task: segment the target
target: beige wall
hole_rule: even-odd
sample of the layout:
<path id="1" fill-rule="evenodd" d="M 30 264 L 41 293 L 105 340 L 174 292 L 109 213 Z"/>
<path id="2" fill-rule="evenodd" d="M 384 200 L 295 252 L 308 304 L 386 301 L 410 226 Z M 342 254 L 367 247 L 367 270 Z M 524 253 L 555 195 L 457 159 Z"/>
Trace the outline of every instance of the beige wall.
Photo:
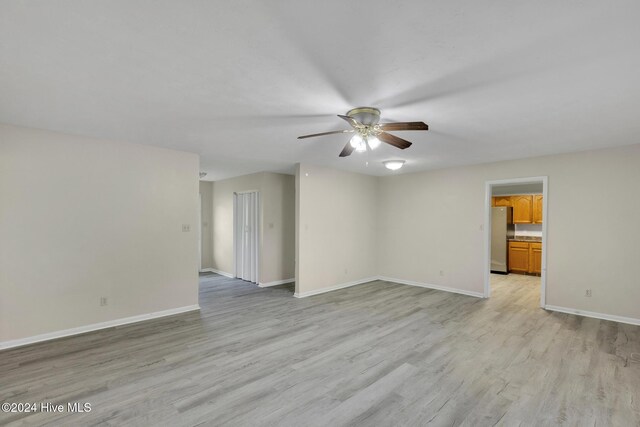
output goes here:
<path id="1" fill-rule="evenodd" d="M 138 315 L 196 305 L 198 301 L 197 253 L 198 155 L 140 145 L 103 141 L 59 133 L 0 125 L 0 342 L 4 342 Z M 98 300 L 103 296 L 108 298 L 108 305 L 101 307 Z M 192 232 L 182 232 L 182 224 L 190 224 Z"/>
<path id="2" fill-rule="evenodd" d="M 418 173 L 404 174 L 380 179 L 380 192 L 377 205 L 379 214 L 379 236 L 378 255 L 380 275 L 481 293 L 483 289 L 483 234 L 485 181 L 545 175 L 549 177 L 548 211 L 547 304 L 557 306 L 640 319 L 640 262 L 640 226 L 640 196 L 637 191 L 640 180 L 640 144 L 626 147 L 527 159 Z M 583 297 L 587 288 L 592 289 L 592 298 Z"/>
<path id="3" fill-rule="evenodd" d="M 294 243 L 295 239 L 294 210 L 295 197 L 294 176 L 264 172 L 213 182 L 213 268 L 222 272 L 234 274 L 233 237 L 233 193 L 255 190 L 260 192 L 262 210 L 260 224 L 261 257 L 260 262 L 259 283 L 267 283 L 294 278 Z"/>
<path id="4" fill-rule="evenodd" d="M 201 203 L 201 226 L 200 230 L 201 254 L 201 268 L 204 269 L 213 267 L 213 237 L 212 226 L 213 204 L 213 186 L 212 182 L 200 181 L 199 186 L 199 191 Z"/>
<path id="5" fill-rule="evenodd" d="M 263 182 L 263 247 L 261 255 L 261 283 L 267 283 L 275 281 L 295 279 L 295 176 L 272 173 L 264 173 Z"/>
<path id="6" fill-rule="evenodd" d="M 334 170 L 307 164 L 299 164 L 297 174 L 297 214 L 298 220 L 296 293 L 300 296 L 354 281 L 360 281 L 377 275 L 376 255 L 377 190 L 378 179 L 374 177 Z"/>

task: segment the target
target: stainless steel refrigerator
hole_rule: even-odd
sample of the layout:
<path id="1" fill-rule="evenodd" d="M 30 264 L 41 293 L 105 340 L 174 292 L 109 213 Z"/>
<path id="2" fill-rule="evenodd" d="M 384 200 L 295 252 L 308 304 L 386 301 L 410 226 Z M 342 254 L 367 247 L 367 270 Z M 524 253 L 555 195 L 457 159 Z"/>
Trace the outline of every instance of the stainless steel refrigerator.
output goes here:
<path id="1" fill-rule="evenodd" d="M 510 207 L 492 207 L 492 214 L 491 237 L 491 273 L 497 273 L 508 274 L 508 239 L 515 235 L 515 228 L 513 223 L 512 214 L 513 209 Z"/>

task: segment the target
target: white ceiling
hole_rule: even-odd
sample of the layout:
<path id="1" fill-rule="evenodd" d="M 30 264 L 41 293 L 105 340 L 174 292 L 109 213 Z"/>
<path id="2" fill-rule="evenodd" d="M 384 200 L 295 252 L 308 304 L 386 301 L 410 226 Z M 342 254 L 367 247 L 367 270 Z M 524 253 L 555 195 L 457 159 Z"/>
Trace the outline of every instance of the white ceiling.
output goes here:
<path id="1" fill-rule="evenodd" d="M 352 1 L 80 1 L 55 0 L 40 2 L 11 0 L 0 2 L 0 122 L 173 148 L 199 153 L 207 179 L 219 179 L 263 170 L 288 171 L 299 161 L 377 175 L 395 173 L 382 168 L 381 159 L 406 158 L 405 172 L 640 142 L 640 86 L 637 75 L 640 68 L 640 2 L 634 1 Z M 337 158 L 348 137 L 339 135 L 299 141 L 297 135 L 347 128 L 335 115 L 361 105 L 378 107 L 387 121 L 423 120 L 431 126 L 431 131 L 396 133 L 415 144 L 404 152 L 387 146 L 370 153 Z"/>

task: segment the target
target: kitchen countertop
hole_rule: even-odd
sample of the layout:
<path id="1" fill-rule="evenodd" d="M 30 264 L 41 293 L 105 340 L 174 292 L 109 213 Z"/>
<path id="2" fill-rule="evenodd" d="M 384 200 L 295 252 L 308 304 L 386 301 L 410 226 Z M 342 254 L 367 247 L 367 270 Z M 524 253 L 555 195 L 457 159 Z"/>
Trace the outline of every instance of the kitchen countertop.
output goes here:
<path id="1" fill-rule="evenodd" d="M 542 242 L 542 238 L 537 236 L 515 236 L 515 237 L 507 239 L 508 241 L 525 242 L 535 242 L 540 243 Z"/>

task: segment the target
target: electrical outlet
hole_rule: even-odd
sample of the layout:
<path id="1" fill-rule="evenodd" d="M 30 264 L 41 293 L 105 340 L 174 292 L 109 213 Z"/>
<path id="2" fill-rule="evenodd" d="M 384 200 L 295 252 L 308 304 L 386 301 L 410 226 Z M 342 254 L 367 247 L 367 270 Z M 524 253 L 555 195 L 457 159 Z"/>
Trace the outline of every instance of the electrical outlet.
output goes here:
<path id="1" fill-rule="evenodd" d="M 100 306 L 107 306 L 108 304 L 108 302 L 107 297 L 100 297 Z"/>
<path id="2" fill-rule="evenodd" d="M 190 232 L 190 225 L 188 224 L 183 224 L 182 227 L 182 232 Z"/>
<path id="3" fill-rule="evenodd" d="M 592 290 L 590 289 L 586 289 L 585 292 L 585 297 L 591 297 L 592 295 Z"/>

